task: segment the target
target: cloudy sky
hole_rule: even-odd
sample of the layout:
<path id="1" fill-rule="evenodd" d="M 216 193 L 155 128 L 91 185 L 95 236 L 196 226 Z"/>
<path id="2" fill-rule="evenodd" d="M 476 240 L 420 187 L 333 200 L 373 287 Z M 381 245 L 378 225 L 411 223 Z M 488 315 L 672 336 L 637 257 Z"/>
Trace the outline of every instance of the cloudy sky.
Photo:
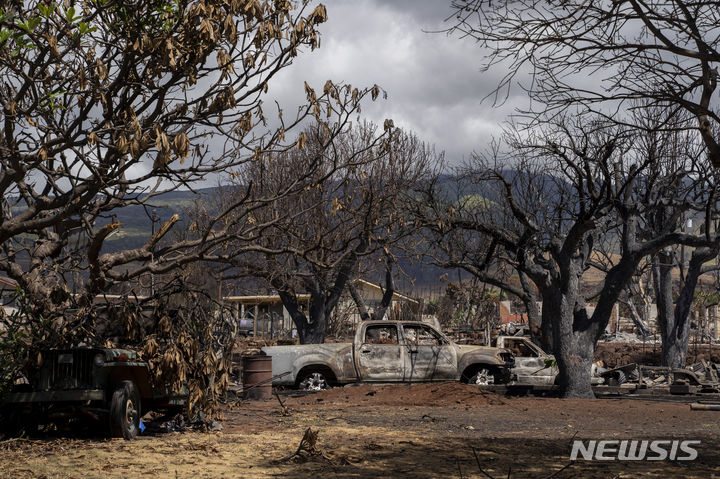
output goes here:
<path id="1" fill-rule="evenodd" d="M 285 111 L 292 111 L 290 105 L 298 105 L 305 97 L 303 86 L 304 80 L 319 91 L 328 78 L 336 82 L 347 82 L 359 87 L 377 84 L 387 91 L 388 99 L 366 105 L 363 110 L 365 116 L 380 123 L 386 118 L 392 118 L 397 126 L 413 131 L 423 140 L 434 145 L 438 151 L 445 151 L 447 160 L 457 163 L 475 151 L 483 150 L 492 136 L 497 133 L 509 114 L 524 101 L 524 97 L 511 98 L 502 107 L 494 108 L 491 100 L 481 101 L 497 84 L 502 71 L 481 73 L 483 53 L 471 40 L 430 32 L 446 29 L 451 24 L 443 21 L 452 14 L 448 0 L 330 0 L 325 2 L 329 21 L 321 27 L 321 47 L 313 52 L 303 52 L 294 64 L 270 85 L 269 95 L 278 100 Z"/>

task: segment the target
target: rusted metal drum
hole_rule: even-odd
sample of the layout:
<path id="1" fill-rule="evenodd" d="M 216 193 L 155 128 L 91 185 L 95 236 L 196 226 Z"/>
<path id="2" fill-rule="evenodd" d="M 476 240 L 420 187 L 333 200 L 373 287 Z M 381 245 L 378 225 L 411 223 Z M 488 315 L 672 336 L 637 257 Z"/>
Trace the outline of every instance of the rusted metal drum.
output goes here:
<path id="1" fill-rule="evenodd" d="M 243 357 L 243 386 L 244 396 L 248 399 L 258 400 L 263 399 L 267 399 L 272 397 L 272 357 L 265 355 L 253 355 Z"/>

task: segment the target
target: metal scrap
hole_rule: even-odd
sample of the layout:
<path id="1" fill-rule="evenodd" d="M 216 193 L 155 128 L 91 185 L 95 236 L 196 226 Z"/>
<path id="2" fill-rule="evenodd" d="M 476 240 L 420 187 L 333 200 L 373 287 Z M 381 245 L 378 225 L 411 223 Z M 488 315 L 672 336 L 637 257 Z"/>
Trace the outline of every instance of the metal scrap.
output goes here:
<path id="1" fill-rule="evenodd" d="M 600 376 L 605 378 L 607 385 L 616 386 L 625 384 L 634 385 L 639 388 L 671 387 L 671 393 L 690 393 L 691 389 L 703 392 L 720 392 L 720 382 L 718 378 L 718 364 L 702 360 L 685 368 L 673 368 L 661 366 L 650 366 L 632 363 L 602 372 Z"/>

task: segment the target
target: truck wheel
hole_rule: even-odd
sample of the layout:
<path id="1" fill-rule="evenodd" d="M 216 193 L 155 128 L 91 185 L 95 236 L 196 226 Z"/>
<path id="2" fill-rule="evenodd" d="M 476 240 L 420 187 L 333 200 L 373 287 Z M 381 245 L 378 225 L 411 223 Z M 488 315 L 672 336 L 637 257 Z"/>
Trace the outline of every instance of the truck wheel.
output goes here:
<path id="1" fill-rule="evenodd" d="M 112 398 L 110 408 L 110 430 L 113 437 L 123 437 L 127 440 L 131 440 L 135 438 L 139 432 L 140 410 L 140 399 L 136 388 L 132 381 L 123 381 L 114 392 Z"/>
<path id="2" fill-rule="evenodd" d="M 8 438 L 13 437 L 34 436 L 37 434 L 39 427 L 37 416 L 23 412 L 15 412 L 12 414 L 7 414 L 0 418 L 0 434 Z"/>
<path id="3" fill-rule="evenodd" d="M 327 378 L 325 374 L 319 371 L 310 371 L 304 375 L 304 376 L 298 384 L 298 388 L 301 390 L 310 391 L 319 391 L 331 388 L 330 387 Z"/>
<path id="4" fill-rule="evenodd" d="M 485 367 L 480 367 L 468 380 L 468 384 L 481 385 L 490 385 L 495 384 L 495 375 L 493 371 L 489 368 Z"/>

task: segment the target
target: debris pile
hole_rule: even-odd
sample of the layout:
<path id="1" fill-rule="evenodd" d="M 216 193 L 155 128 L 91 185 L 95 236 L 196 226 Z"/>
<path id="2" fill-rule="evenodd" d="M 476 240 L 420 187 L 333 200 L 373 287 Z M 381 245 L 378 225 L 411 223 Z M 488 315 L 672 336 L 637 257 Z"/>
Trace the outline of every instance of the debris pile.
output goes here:
<path id="1" fill-rule="evenodd" d="M 705 393 L 720 393 L 720 366 L 716 363 L 702 360 L 685 368 L 674 368 L 658 366 L 650 366 L 634 363 L 628 364 L 599 373 L 609 386 L 616 386 L 626 384 L 630 386 L 633 385 L 638 389 L 657 388 L 661 387 L 668 388 L 670 393 L 679 394 L 686 394 L 698 392 Z"/>
<path id="2" fill-rule="evenodd" d="M 145 424 L 145 430 L 144 435 L 152 435 L 165 434 L 174 432 L 197 431 L 221 431 L 223 427 L 220 422 L 213 420 L 207 420 L 205 414 L 200 412 L 191 420 L 187 420 L 183 414 L 178 414 L 170 418 L 166 416 L 153 420 Z"/>
<path id="3" fill-rule="evenodd" d="M 628 364 L 634 363 L 657 366 L 661 366 L 661 343 L 649 341 L 644 343 L 622 342 L 605 342 L 601 341 L 597 343 L 595 351 L 595 361 L 602 361 L 607 367 L 612 368 Z M 688 349 L 687 354 L 687 359 L 689 363 L 695 363 L 704 360 L 720 363 L 720 347 L 716 345 L 707 345 L 709 344 L 697 345 L 692 344 Z"/>

